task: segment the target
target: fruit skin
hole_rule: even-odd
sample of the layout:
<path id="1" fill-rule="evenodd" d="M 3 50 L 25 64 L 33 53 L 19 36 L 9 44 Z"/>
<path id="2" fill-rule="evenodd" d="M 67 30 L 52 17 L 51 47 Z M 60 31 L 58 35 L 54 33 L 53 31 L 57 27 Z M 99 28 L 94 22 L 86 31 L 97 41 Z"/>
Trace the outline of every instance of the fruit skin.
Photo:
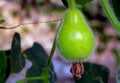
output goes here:
<path id="1" fill-rule="evenodd" d="M 71 62 L 75 62 L 83 60 L 89 57 L 92 53 L 94 49 L 94 36 L 90 28 L 86 22 L 86 21 L 81 11 L 80 11 L 76 9 L 68 9 L 65 14 L 63 19 L 60 25 L 56 39 L 56 42 L 58 51 L 62 57 L 66 60 Z"/>

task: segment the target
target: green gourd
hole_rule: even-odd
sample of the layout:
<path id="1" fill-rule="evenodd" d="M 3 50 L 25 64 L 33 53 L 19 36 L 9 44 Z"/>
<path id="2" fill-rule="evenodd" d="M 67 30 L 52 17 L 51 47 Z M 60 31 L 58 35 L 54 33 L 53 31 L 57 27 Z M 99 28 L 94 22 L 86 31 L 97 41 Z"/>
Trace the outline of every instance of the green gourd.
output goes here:
<path id="1" fill-rule="evenodd" d="M 86 21 L 81 11 L 80 11 L 76 8 L 68 8 L 59 27 L 58 33 L 56 37 L 56 39 L 57 49 L 61 56 L 66 60 L 71 62 L 75 62 L 84 60 L 90 56 L 93 52 L 95 46 L 94 37 L 93 33 Z"/>

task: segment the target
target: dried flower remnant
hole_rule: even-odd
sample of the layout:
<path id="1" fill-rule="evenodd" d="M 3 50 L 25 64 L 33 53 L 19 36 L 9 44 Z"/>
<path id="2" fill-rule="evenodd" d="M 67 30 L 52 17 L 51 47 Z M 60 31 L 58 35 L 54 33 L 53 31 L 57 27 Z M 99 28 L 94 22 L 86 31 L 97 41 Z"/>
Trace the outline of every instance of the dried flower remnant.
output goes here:
<path id="1" fill-rule="evenodd" d="M 84 64 L 83 66 L 82 62 L 77 62 L 73 63 L 71 68 L 70 71 L 73 75 L 79 79 L 83 76 L 81 76 L 84 72 Z"/>

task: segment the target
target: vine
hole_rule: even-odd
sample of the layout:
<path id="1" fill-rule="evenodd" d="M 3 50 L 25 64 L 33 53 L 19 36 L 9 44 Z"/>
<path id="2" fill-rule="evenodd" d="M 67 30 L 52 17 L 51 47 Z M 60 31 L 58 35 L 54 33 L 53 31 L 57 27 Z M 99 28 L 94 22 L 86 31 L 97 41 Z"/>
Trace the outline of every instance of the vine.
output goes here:
<path id="1" fill-rule="evenodd" d="M 119 34 L 120 34 L 120 23 L 113 12 L 108 2 L 108 0 L 101 0 L 101 3 L 108 17 L 113 25 L 114 27 L 115 25 L 115 27 Z"/>
<path id="2" fill-rule="evenodd" d="M 49 77 L 49 71 L 51 64 L 52 59 L 54 54 L 54 52 L 56 48 L 56 35 L 53 43 L 52 48 L 50 53 L 45 67 L 42 72 L 41 76 L 35 77 L 26 78 L 18 81 L 17 83 L 22 83 L 27 81 L 36 80 L 40 80 L 44 83 L 50 83 L 49 80 L 50 75 Z M 109 4 L 108 1 L 109 0 L 101 0 L 101 4 L 102 4 L 105 11 L 108 17 L 113 25 L 114 27 L 115 25 L 115 27 L 119 34 L 120 34 L 120 23 L 114 13 L 111 9 Z M 34 24 L 39 23 L 46 23 L 56 21 L 60 21 L 63 19 L 56 19 L 52 20 L 49 20 L 45 22 L 41 21 L 30 23 L 20 23 L 17 25 L 12 27 L 8 27 L 0 26 L 0 29 L 14 29 L 21 26 L 22 25 Z M 69 9 L 74 10 L 76 9 L 75 0 L 66 0 L 68 1 Z M 74 73 L 74 70 L 71 71 Z"/>
<path id="3" fill-rule="evenodd" d="M 43 82 L 44 83 L 49 83 L 49 70 L 52 59 L 54 52 L 56 48 L 56 37 L 55 37 L 51 51 L 49 56 L 48 59 L 46 66 L 43 71 L 41 76 L 32 78 L 26 78 L 17 82 L 18 83 L 22 83 L 29 80 L 42 80 Z M 68 3 L 69 3 L 69 7 L 72 9 L 76 8 L 75 7 L 75 1 L 73 0 L 69 0 Z"/>

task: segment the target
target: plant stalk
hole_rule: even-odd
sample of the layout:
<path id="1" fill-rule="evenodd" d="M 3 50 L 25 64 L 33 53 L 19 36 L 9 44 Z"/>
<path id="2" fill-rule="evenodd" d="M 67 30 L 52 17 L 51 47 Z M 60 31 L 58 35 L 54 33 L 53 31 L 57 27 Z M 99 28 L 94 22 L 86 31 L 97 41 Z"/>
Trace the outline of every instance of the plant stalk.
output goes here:
<path id="1" fill-rule="evenodd" d="M 49 71 L 52 59 L 52 58 L 54 54 L 54 52 L 56 48 L 56 36 L 53 43 L 52 49 L 49 56 L 46 66 L 42 74 L 45 76 L 45 80 L 44 78 L 43 83 L 49 83 Z"/>
<path id="2" fill-rule="evenodd" d="M 45 66 L 49 67 L 50 66 L 53 55 L 56 48 L 56 36 L 53 43 L 52 49 L 49 56 L 47 63 L 47 65 Z"/>
<path id="3" fill-rule="evenodd" d="M 20 80 L 17 82 L 15 83 L 21 83 L 32 80 L 43 80 L 43 77 L 33 77 L 29 78 L 26 78 L 22 80 Z"/>
<path id="4" fill-rule="evenodd" d="M 41 76 L 37 77 L 26 78 L 22 80 L 20 80 L 16 83 L 21 83 L 31 80 L 42 80 L 43 82 L 44 83 L 49 83 L 49 70 L 51 63 L 54 52 L 56 48 L 56 37 L 55 37 L 52 48 L 50 55 L 49 55 L 47 63 L 45 69 L 43 71 Z"/>
<path id="5" fill-rule="evenodd" d="M 120 33 L 120 23 L 112 10 L 108 2 L 110 0 L 101 0 L 101 3 L 109 19 L 113 25 L 116 29 L 118 33 L 119 35 Z"/>

